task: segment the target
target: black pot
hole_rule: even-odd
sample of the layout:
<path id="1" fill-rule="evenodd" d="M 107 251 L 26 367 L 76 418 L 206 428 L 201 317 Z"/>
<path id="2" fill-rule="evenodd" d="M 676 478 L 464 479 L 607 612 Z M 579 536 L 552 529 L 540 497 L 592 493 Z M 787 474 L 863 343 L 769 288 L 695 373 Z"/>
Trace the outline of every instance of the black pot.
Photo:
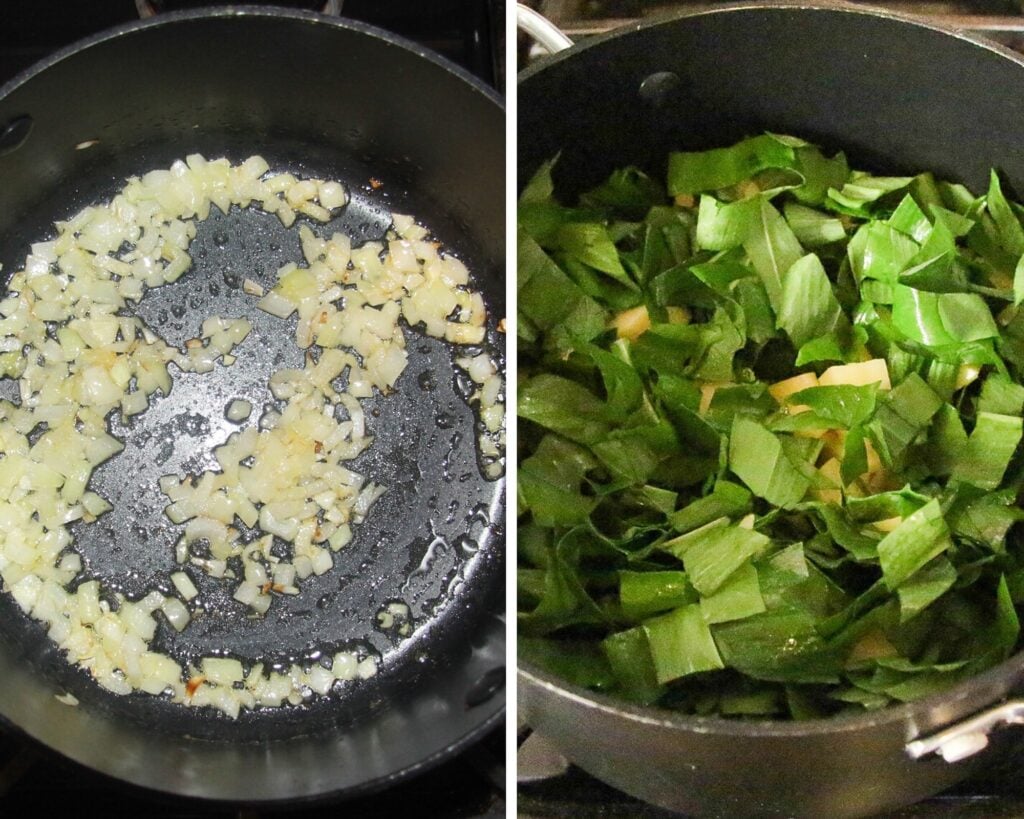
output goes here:
<path id="1" fill-rule="evenodd" d="M 669 151 L 716 148 L 767 130 L 801 136 L 832 150 L 845 149 L 854 166 L 892 173 L 929 171 L 983 190 L 991 167 L 999 168 L 1018 189 L 1024 186 L 1024 156 L 1019 135 L 1024 116 L 1024 60 L 1000 47 L 920 21 L 852 6 L 774 3 L 723 7 L 623 29 L 540 61 L 520 74 L 518 102 L 519 185 L 521 189 L 542 162 L 560 153 L 554 173 L 556 195 L 565 202 L 606 178 L 613 169 L 632 164 L 664 179 Z M 926 797 L 964 778 L 996 750 L 987 747 L 987 731 L 1000 722 L 1018 721 L 1019 704 L 1011 703 L 963 726 L 959 722 L 1010 697 L 1024 676 L 1024 657 L 1017 655 L 1002 665 L 939 696 L 873 713 L 797 723 L 700 718 L 633 706 L 574 687 L 525 662 L 519 671 L 521 716 L 580 767 L 629 794 L 670 809 L 703 816 L 862 816 Z"/>
<path id="2" fill-rule="evenodd" d="M 184 656 L 208 653 L 218 645 L 243 657 L 279 657 L 343 644 L 369 629 L 382 602 L 414 594 L 405 582 L 417 573 L 416 632 L 400 644 L 380 633 L 367 637 L 383 657 L 378 676 L 304 707 L 244 713 L 235 723 L 205 709 L 185 709 L 153 697 L 110 695 L 65 662 L 40 625 L 23 615 L 7 594 L 0 597 L 0 716 L 9 724 L 78 762 L 138 785 L 195 796 L 256 802 L 364 792 L 430 767 L 494 728 L 502 720 L 504 667 L 503 481 L 485 481 L 477 466 L 473 413 L 457 396 L 449 349 L 416 339 L 397 402 L 379 401 L 374 457 L 363 464 L 391 488 L 329 574 L 314 580 L 257 629 L 225 599 L 195 632 L 170 647 Z M 167 15 L 105 32 L 61 51 L 0 88 L 0 291 L 30 246 L 52 232 L 52 223 L 121 188 L 126 177 L 163 167 L 191 152 L 238 161 L 259 152 L 274 166 L 346 182 L 353 200 L 328 230 L 343 230 L 358 241 L 383 235 L 393 211 L 414 213 L 468 264 L 496 322 L 504 315 L 504 114 L 499 98 L 461 70 L 414 44 L 363 24 L 283 9 L 243 6 Z M 91 572 L 132 597 L 167 575 L 169 536 L 155 479 L 204 444 L 147 412 L 131 435 L 138 443 L 96 472 L 97 485 L 116 502 L 105 532 L 78 535 Z M 213 217 L 199 228 L 195 270 L 144 299 L 145 315 L 179 344 L 207 315 L 251 315 L 237 284 L 245 275 L 259 279 L 298 254 L 297 233 L 247 211 Z M 265 347 L 181 410 L 216 419 L 224 412 L 224 388 L 243 397 L 277 355 L 290 355 L 288 333 L 256 316 L 254 331 Z M 461 443 L 439 430 L 436 417 L 450 401 Z M 423 372 L 437 385 L 429 394 L 416 386 Z M 54 698 L 67 691 L 80 702 L 71 708 Z M 170 459 L 157 453 L 162 439 L 174 446 Z M 492 327 L 492 342 L 500 351 L 503 337 Z M 9 398 L 11 382 L 0 382 L 0 394 Z M 160 313 L 182 319 L 177 330 Z"/>

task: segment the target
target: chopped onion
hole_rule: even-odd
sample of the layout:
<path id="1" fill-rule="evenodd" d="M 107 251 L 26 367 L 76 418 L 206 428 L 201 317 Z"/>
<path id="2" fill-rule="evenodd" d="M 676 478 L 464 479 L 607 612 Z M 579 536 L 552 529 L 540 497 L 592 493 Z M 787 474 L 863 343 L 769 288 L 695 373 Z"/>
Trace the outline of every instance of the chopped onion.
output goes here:
<path id="1" fill-rule="evenodd" d="M 292 314 L 295 310 L 295 305 L 275 292 L 272 291 L 263 296 L 257 304 L 258 308 L 279 318 L 286 318 Z"/>
<path id="2" fill-rule="evenodd" d="M 201 664 L 202 672 L 208 682 L 218 685 L 231 686 L 243 680 L 244 676 L 243 667 L 237 659 L 208 657 L 203 659 Z"/>
<path id="3" fill-rule="evenodd" d="M 177 598 L 168 598 L 161 607 L 170 624 L 174 627 L 176 631 L 182 631 L 189 622 L 190 616 L 188 609 Z"/>
<path id="4" fill-rule="evenodd" d="M 249 401 L 242 399 L 234 399 L 228 407 L 226 414 L 227 419 L 232 422 L 239 423 L 248 418 L 252 411 L 252 405 Z"/>
<path id="5" fill-rule="evenodd" d="M 102 686 L 115 693 L 169 694 L 177 703 L 218 708 L 233 719 L 242 708 L 293 703 L 330 691 L 336 681 L 373 676 L 378 662 L 367 654 L 341 652 L 330 666 L 292 667 L 283 673 L 254 668 L 246 677 L 239 661 L 207 656 L 192 670 L 153 649 L 159 609 L 177 632 L 187 627 L 198 590 L 186 571 L 170 575 L 180 599 L 154 591 L 134 602 L 92 580 L 68 589 L 84 568 L 66 524 L 80 519 L 89 524 L 112 508 L 88 483 L 96 466 L 124 449 L 104 420 L 117 409 L 125 420 L 148 410 L 153 392 L 171 393 L 170 362 L 185 372 L 204 373 L 235 361 L 234 350 L 252 330 L 247 318 L 209 317 L 183 351 L 172 347 L 130 313 L 148 289 L 175 281 L 192 266 L 188 248 L 213 205 L 223 212 L 257 203 L 289 226 L 299 216 L 323 222 L 349 199 L 340 183 L 269 173 L 268 163 L 257 155 L 238 165 L 194 155 L 131 181 L 108 203 L 89 206 L 59 224 L 55 240 L 34 244 L 0 304 L 0 377 L 17 378 L 21 405 L 0 402 L 0 580 L 21 608 L 45 624 L 52 639 Z M 233 595 L 257 616 L 267 613 L 277 594 L 297 594 L 299 581 L 332 570 L 334 552 L 344 547 L 385 489 L 344 466 L 373 443 L 361 399 L 393 391 L 407 365 L 402 317 L 432 336 L 462 345 L 482 342 L 486 313 L 481 295 L 470 290 L 466 266 L 440 251 L 411 216 L 395 215 L 387 240 L 355 248 L 342 233 L 320 238 L 305 224 L 299 229 L 305 264 L 286 264 L 271 292 L 247 278 L 242 290 L 259 297 L 258 308 L 283 319 L 297 312 L 296 341 L 301 348 L 314 347 L 303 369 L 275 372 L 268 387 L 283 406 L 265 412 L 258 425 L 234 432 L 214 453 L 219 470 L 184 479 L 166 475 L 160 480 L 169 519 L 185 528 L 175 547 L 175 561 L 236 584 Z M 480 354 L 460 364 L 480 388 L 470 400 L 480 403 L 482 469 L 489 478 L 503 470 L 503 385 L 493 358 Z M 239 424 L 250 416 L 252 405 L 238 398 L 226 410 L 227 419 Z M 234 525 L 235 518 L 266 533 L 256 543 L 244 544 Z M 293 558 L 284 560 L 272 550 L 274 536 L 292 542 Z M 206 542 L 210 553 L 192 553 L 196 541 Z M 245 578 L 236 577 L 233 560 L 241 559 Z M 43 431 L 31 445 L 27 436 L 42 425 Z"/>
<path id="6" fill-rule="evenodd" d="M 265 292 L 264 288 L 258 283 L 246 277 L 243 282 L 242 288 L 245 293 L 249 295 L 259 296 L 263 296 Z"/>
<path id="7" fill-rule="evenodd" d="M 171 575 L 171 580 L 174 586 L 186 601 L 189 601 L 198 595 L 198 591 L 191 579 L 185 572 L 177 572 Z"/>

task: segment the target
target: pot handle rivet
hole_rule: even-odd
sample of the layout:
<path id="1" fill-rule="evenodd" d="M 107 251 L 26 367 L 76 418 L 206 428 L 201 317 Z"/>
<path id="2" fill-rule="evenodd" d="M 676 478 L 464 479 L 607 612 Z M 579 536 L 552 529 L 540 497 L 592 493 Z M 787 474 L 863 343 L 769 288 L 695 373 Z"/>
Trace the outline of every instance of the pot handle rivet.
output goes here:
<path id="1" fill-rule="evenodd" d="M 996 728 L 1006 725 L 1024 724 L 1024 700 L 1013 700 L 991 708 L 928 737 L 915 740 L 907 744 L 906 751 L 911 758 L 918 759 L 934 753 L 940 756 L 948 763 L 954 763 L 974 755 L 985 749 L 989 742 L 989 733 Z"/>
<path id="2" fill-rule="evenodd" d="M 504 688 L 506 673 L 505 666 L 499 666 L 484 673 L 470 688 L 465 699 L 467 708 L 473 708 L 488 701 Z"/>
<path id="3" fill-rule="evenodd" d="M 681 85 L 681 81 L 678 75 L 673 72 L 657 72 L 648 76 L 641 82 L 638 92 L 641 99 L 648 104 L 657 109 L 666 107 L 669 103 L 675 92 Z"/>
<path id="4" fill-rule="evenodd" d="M 0 156 L 9 153 L 20 147 L 26 140 L 33 126 L 33 118 L 28 115 L 20 115 L 7 122 L 0 131 Z"/>

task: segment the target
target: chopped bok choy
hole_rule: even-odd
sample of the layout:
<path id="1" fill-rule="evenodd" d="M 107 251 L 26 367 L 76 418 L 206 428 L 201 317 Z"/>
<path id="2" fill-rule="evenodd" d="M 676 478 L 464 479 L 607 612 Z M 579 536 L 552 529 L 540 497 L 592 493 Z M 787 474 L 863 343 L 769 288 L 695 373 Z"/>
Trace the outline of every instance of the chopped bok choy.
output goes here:
<path id="1" fill-rule="evenodd" d="M 851 169 L 845 158 L 793 137 L 765 133 L 723 149 L 670 155 L 665 181 L 626 167 L 570 204 L 555 198 L 551 161 L 539 170 L 520 197 L 518 241 L 519 462 L 518 477 L 518 580 L 520 656 L 581 686 L 688 713 L 797 720 L 880 707 L 937 692 L 1005 660 L 1020 644 L 1017 608 L 1024 602 L 1023 460 L 1019 454 L 1024 425 L 1024 207 L 1010 199 L 997 172 L 980 195 L 929 174 L 889 178 Z"/>

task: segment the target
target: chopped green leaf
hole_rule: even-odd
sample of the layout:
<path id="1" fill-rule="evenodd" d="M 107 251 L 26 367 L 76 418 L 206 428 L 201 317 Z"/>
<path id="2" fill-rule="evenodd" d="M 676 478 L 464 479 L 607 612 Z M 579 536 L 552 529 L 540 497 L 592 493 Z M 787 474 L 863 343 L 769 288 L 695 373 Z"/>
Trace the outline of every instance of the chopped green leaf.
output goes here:
<path id="1" fill-rule="evenodd" d="M 572 258 L 608 275 L 620 283 L 632 289 L 636 289 L 637 285 L 630 277 L 621 263 L 617 249 L 606 228 L 598 224 L 590 223 L 572 223 L 561 226 L 557 234 L 558 246 Z"/>
<path id="2" fill-rule="evenodd" d="M 702 195 L 700 199 L 696 229 L 696 240 L 699 248 L 709 250 L 728 250 L 741 246 L 753 229 L 758 212 L 760 197 L 729 203 L 720 202 L 710 195 Z"/>
<path id="3" fill-rule="evenodd" d="M 520 639 L 518 646 L 521 659 L 539 666 L 574 684 L 582 687 L 600 690 L 610 688 L 614 681 L 612 670 L 604 656 L 591 643 L 580 641 L 560 641 L 557 645 L 542 639 L 525 637 Z"/>
<path id="4" fill-rule="evenodd" d="M 950 546 L 949 531 L 937 500 L 932 500 L 906 518 L 891 532 L 880 541 L 877 548 L 884 580 L 889 589 L 897 589 L 928 562 L 946 550 Z"/>
<path id="5" fill-rule="evenodd" d="M 920 250 L 919 245 L 905 234 L 882 222 L 871 222 L 859 230 L 864 232 L 864 244 L 862 255 L 854 263 L 857 274 L 860 279 L 875 279 L 888 284 L 895 284 L 899 275 L 917 255 Z"/>
<path id="6" fill-rule="evenodd" d="M 620 601 L 623 614 L 631 620 L 641 620 L 655 614 L 698 601 L 698 597 L 685 572 L 675 571 L 620 571 Z"/>
<path id="7" fill-rule="evenodd" d="M 615 414 L 624 416 L 638 407 L 643 398 L 643 383 L 638 374 L 628 361 L 613 353 L 591 344 L 582 348 L 582 352 L 589 356 L 600 371 L 607 396 L 607 403 L 610 411 Z"/>
<path id="8" fill-rule="evenodd" d="M 521 386 L 518 398 L 518 413 L 520 417 L 531 421 L 580 443 L 594 443 L 602 439 L 610 432 L 615 416 L 607 405 L 588 390 L 570 379 L 542 373 Z"/>
<path id="9" fill-rule="evenodd" d="M 520 231 L 518 237 L 518 265 L 519 269 L 518 302 L 522 325 L 535 327 L 542 331 L 550 331 L 559 350 L 572 349 L 572 339 L 590 340 L 602 332 L 607 321 L 607 311 L 588 296 L 567 276 L 532 238 Z"/>
<path id="10" fill-rule="evenodd" d="M 991 373 L 985 378 L 977 406 L 978 412 L 983 412 L 995 414 L 1021 416 L 1024 411 L 1024 386 L 1011 381 L 1008 377 L 999 373 Z"/>
<path id="11" fill-rule="evenodd" d="M 703 596 L 713 595 L 737 569 L 767 549 L 771 543 L 769 538 L 753 530 L 737 526 L 716 526 L 697 531 L 674 541 L 678 545 L 672 548 L 673 553 L 681 557 L 691 584 Z"/>
<path id="12" fill-rule="evenodd" d="M 543 597 L 532 611 L 519 614 L 519 627 L 522 633 L 534 635 L 545 634 L 568 626 L 580 624 L 603 624 L 607 618 L 586 590 L 578 575 L 579 549 L 573 538 L 565 535 L 557 545 L 551 548 L 545 573 Z"/>
<path id="13" fill-rule="evenodd" d="M 794 345 L 798 348 L 815 338 L 849 333 L 849 324 L 836 298 L 824 268 L 816 255 L 809 254 L 799 259 L 789 267 L 783 278 L 780 306 L 777 311 L 777 326 L 786 332 Z"/>
<path id="14" fill-rule="evenodd" d="M 829 420 L 833 428 L 851 429 L 869 418 L 874 413 L 879 386 L 873 384 L 861 386 L 842 384 L 812 387 L 794 394 L 789 399 L 789 403 L 796 405 L 805 405 L 811 408 L 817 416 Z"/>
<path id="15" fill-rule="evenodd" d="M 536 522 L 544 526 L 563 525 L 573 525 L 585 522 L 596 504 L 596 499 L 584 496 L 581 491 L 585 473 L 597 465 L 592 456 L 583 449 L 565 440 L 552 436 L 545 436 L 532 455 L 521 463 L 519 478 L 519 491 L 526 508 L 531 511 Z"/>
<path id="16" fill-rule="evenodd" d="M 782 216 L 766 198 L 761 197 L 756 200 L 758 207 L 753 213 L 749 229 L 742 243 L 751 263 L 764 285 L 770 304 L 777 315 L 782 308 L 783 277 L 805 254 L 798 240 Z"/>
<path id="17" fill-rule="evenodd" d="M 828 190 L 828 201 L 842 210 L 860 215 L 869 213 L 870 210 L 868 206 L 885 196 L 905 188 L 913 181 L 913 177 L 877 177 L 864 174 L 859 176 L 854 176 L 844 184 L 841 190 L 832 189 Z"/>
<path id="18" fill-rule="evenodd" d="M 900 621 L 906 622 L 930 605 L 952 587 L 958 576 L 956 569 L 950 561 L 943 556 L 939 556 L 923 567 L 908 580 L 898 587 L 898 593 L 900 604 Z"/>
<path id="19" fill-rule="evenodd" d="M 724 663 L 755 679 L 785 682 L 828 683 L 837 681 L 840 669 L 837 653 L 819 635 L 815 625 L 815 618 L 806 611 L 783 607 L 732 622 L 718 624 L 713 627 L 714 638 Z"/>
<path id="20" fill-rule="evenodd" d="M 885 464 L 892 467 L 900 467 L 910 446 L 927 428 L 930 421 L 944 404 L 941 399 L 917 374 L 912 374 L 891 391 L 878 407 L 868 429 L 875 447 Z"/>
<path id="21" fill-rule="evenodd" d="M 614 208 L 628 216 L 640 218 L 653 206 L 662 203 L 665 198 L 665 191 L 661 184 L 634 166 L 615 170 L 604 183 L 580 196 L 580 203 L 585 206 L 595 208 Z"/>
<path id="22" fill-rule="evenodd" d="M 634 485 L 647 483 L 663 460 L 679 451 L 679 446 L 673 427 L 665 421 L 660 423 L 612 430 L 605 438 L 592 444 L 591 448 L 597 457 L 620 479 Z"/>
<path id="23" fill-rule="evenodd" d="M 700 152 L 676 152 L 669 155 L 668 188 L 670 195 L 699 193 L 721 189 L 748 179 L 765 168 L 787 168 L 793 166 L 795 159 L 793 148 L 766 134 L 742 141 L 731 147 Z"/>
<path id="24" fill-rule="evenodd" d="M 712 595 L 700 598 L 700 608 L 705 621 L 710 624 L 719 623 L 742 619 L 766 611 L 765 603 L 761 593 L 758 578 L 758 572 L 752 564 L 747 563 L 738 568 Z"/>
<path id="25" fill-rule="evenodd" d="M 953 534 L 963 539 L 983 546 L 995 552 L 1003 552 L 1007 535 L 1012 526 L 1024 519 L 1024 510 L 1016 504 L 1016 490 L 1007 489 L 994 492 L 978 489 L 969 485 L 961 485 L 947 513 L 947 519 Z"/>
<path id="26" fill-rule="evenodd" d="M 987 197 L 987 209 L 996 225 L 999 244 L 1011 255 L 1018 258 L 1024 255 L 1024 228 L 1003 194 L 999 178 L 994 169 L 990 174 L 990 182 Z"/>
<path id="27" fill-rule="evenodd" d="M 729 449 L 729 467 L 750 489 L 754 494 L 777 506 L 784 508 L 792 507 L 801 500 L 809 487 L 809 482 L 786 457 L 779 439 L 758 423 L 738 415 L 733 419 Z"/>
<path id="28" fill-rule="evenodd" d="M 751 493 L 739 485 L 723 480 L 717 481 L 712 492 L 704 497 L 695 500 L 682 509 L 672 513 L 669 517 L 670 524 L 676 532 L 685 533 L 723 517 L 736 518 L 750 511 L 752 498 Z"/>
<path id="29" fill-rule="evenodd" d="M 601 646 L 618 686 L 618 693 L 630 700 L 646 704 L 657 700 L 665 689 L 658 683 L 656 669 L 645 629 L 639 626 L 610 635 L 602 641 Z"/>
<path id="30" fill-rule="evenodd" d="M 784 216 L 789 226 L 803 247 L 814 248 L 844 240 L 846 236 L 845 228 L 841 220 L 827 214 L 797 203 L 787 202 L 784 207 Z"/>
<path id="31" fill-rule="evenodd" d="M 557 157 L 541 164 L 536 172 L 519 196 L 519 204 L 524 205 L 541 203 L 550 201 L 553 195 L 554 188 L 552 178 L 552 170 L 557 161 Z"/>
<path id="32" fill-rule="evenodd" d="M 887 222 L 893 228 L 913 238 L 916 242 L 921 243 L 928 237 L 932 230 L 932 224 L 911 194 L 906 194 Z"/>
<path id="33" fill-rule="evenodd" d="M 994 489 L 999 485 L 1009 463 L 1022 437 L 1022 418 L 985 412 L 980 412 L 973 430 L 953 471 L 953 479 L 966 482 L 984 489 Z"/>
<path id="34" fill-rule="evenodd" d="M 663 684 L 679 678 L 700 672 L 719 669 L 724 667 L 708 626 L 703 620 L 699 605 L 691 604 L 679 608 L 668 614 L 646 621 L 643 626 L 647 636 L 655 668 L 657 684 Z"/>

